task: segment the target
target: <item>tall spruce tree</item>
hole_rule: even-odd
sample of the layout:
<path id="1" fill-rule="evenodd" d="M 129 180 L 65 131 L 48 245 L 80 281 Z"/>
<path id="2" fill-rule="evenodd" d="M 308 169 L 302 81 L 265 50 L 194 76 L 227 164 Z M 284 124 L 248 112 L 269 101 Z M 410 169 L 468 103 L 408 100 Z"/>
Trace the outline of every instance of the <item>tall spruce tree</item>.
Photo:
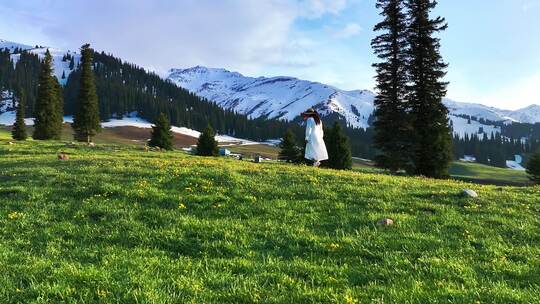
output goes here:
<path id="1" fill-rule="evenodd" d="M 441 80 L 446 74 L 445 70 L 448 66 L 443 60 L 440 53 L 440 39 L 433 36 L 448 28 L 444 18 L 439 17 L 432 19 L 429 13 L 438 5 L 436 0 L 406 0 L 406 5 L 409 11 L 408 52 L 409 61 L 408 70 L 410 84 L 408 98 L 411 107 L 412 123 L 414 131 L 414 150 L 413 161 L 415 174 L 438 178 L 444 178 L 448 176 L 448 171 L 452 155 L 451 133 L 447 116 L 448 110 L 442 102 L 442 98 L 446 95 L 447 82 Z"/>
<path id="2" fill-rule="evenodd" d="M 384 19 L 374 27 L 374 31 L 382 31 L 383 33 L 373 39 L 372 44 L 375 54 L 382 61 L 374 64 L 377 74 L 376 78 L 377 84 L 377 95 L 374 103 L 376 107 L 374 114 L 374 145 L 378 152 L 375 159 L 377 165 L 393 172 L 403 169 L 410 169 L 411 163 L 411 128 L 408 113 L 408 104 L 406 98 L 407 74 L 407 26 L 403 0 L 378 0 L 376 7 L 382 10 L 380 14 Z"/>
<path id="3" fill-rule="evenodd" d="M 343 133 L 343 129 L 338 122 L 335 122 L 333 128 L 325 130 L 324 139 L 326 145 L 329 158 L 328 160 L 323 162 L 323 167 L 342 170 L 347 170 L 352 169 L 352 158 L 351 147 L 349 142 L 349 138 Z"/>
<path id="4" fill-rule="evenodd" d="M 201 134 L 198 140 L 197 147 L 197 155 L 202 156 L 218 156 L 219 152 L 217 141 L 215 139 L 215 133 L 212 127 L 209 124 Z"/>
<path id="5" fill-rule="evenodd" d="M 24 121 L 25 115 L 25 108 L 26 104 L 25 99 L 25 93 L 19 88 L 18 95 L 18 103 L 16 113 L 16 119 L 12 131 L 12 139 L 23 141 L 27 139 L 27 134 L 25 120 Z"/>
<path id="6" fill-rule="evenodd" d="M 82 141 L 91 142 L 93 136 L 95 136 L 100 130 L 100 125 L 98 99 L 96 88 L 94 73 L 92 68 L 93 58 L 93 51 L 88 43 L 81 47 L 81 68 L 80 85 L 77 108 L 74 118 L 72 126 L 75 132 L 74 136 L 75 140 Z"/>
<path id="7" fill-rule="evenodd" d="M 149 145 L 153 147 L 158 147 L 162 149 L 168 150 L 172 150 L 173 148 L 172 142 L 173 136 L 169 120 L 165 114 L 161 113 L 157 118 L 153 127 L 152 125 L 152 132 L 151 139 Z"/>
<path id="8" fill-rule="evenodd" d="M 60 139 L 62 130 L 63 118 L 63 102 L 62 89 L 55 76 L 52 75 L 53 70 L 52 65 L 52 57 L 48 49 L 45 54 L 45 58 L 41 64 L 41 68 L 38 87 L 37 98 L 34 113 L 35 118 L 33 138 L 39 140 Z"/>
<path id="9" fill-rule="evenodd" d="M 278 158 L 281 160 L 291 163 L 301 162 L 302 158 L 300 154 L 300 150 L 297 144 L 295 135 L 289 128 L 284 135 L 282 140 L 279 146 L 281 150 L 280 150 Z"/>

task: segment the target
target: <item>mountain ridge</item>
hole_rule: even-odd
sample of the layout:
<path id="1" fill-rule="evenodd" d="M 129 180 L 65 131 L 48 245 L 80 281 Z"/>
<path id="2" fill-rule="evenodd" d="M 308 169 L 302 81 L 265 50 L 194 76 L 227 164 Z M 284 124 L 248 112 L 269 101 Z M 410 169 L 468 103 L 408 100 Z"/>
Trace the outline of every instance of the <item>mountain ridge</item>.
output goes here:
<path id="1" fill-rule="evenodd" d="M 333 113 L 337 113 L 346 118 L 350 125 L 364 128 L 369 127 L 367 123 L 373 110 L 372 100 L 375 96 L 371 91 L 363 90 L 345 91 L 332 86 L 316 82 L 309 81 L 287 76 L 265 77 L 247 77 L 237 72 L 232 72 L 225 69 L 198 66 L 187 69 L 171 69 L 167 78 L 176 84 L 200 96 L 215 102 L 221 106 L 247 115 L 253 118 L 263 117 L 293 120 L 303 111 L 310 107 L 317 108 L 324 116 Z"/>
<path id="2" fill-rule="evenodd" d="M 365 128 L 369 126 L 369 119 L 374 109 L 373 102 L 376 94 L 369 90 L 358 90 L 346 91 L 327 84 L 285 76 L 265 77 L 250 77 L 221 68 L 210 68 L 202 66 L 197 66 L 192 68 L 182 69 L 170 69 L 167 78 L 182 87 L 200 96 L 215 102 L 220 106 L 246 114 L 253 118 L 266 117 L 292 120 L 304 110 L 310 107 L 316 108 L 325 116 L 335 113 L 346 119 L 348 124 L 354 127 Z M 488 106 L 478 103 L 472 103 L 460 102 L 445 98 L 444 103 L 449 108 L 451 121 L 461 123 L 457 117 L 472 116 L 488 121 L 509 123 L 513 122 L 530 123 L 540 122 L 540 105 L 531 105 L 525 108 L 512 111 Z M 308 94 L 303 95 L 293 91 L 298 87 L 303 87 Z M 277 86 L 278 82 L 290 85 L 289 90 L 285 85 Z M 483 123 L 488 126 L 495 124 Z"/>

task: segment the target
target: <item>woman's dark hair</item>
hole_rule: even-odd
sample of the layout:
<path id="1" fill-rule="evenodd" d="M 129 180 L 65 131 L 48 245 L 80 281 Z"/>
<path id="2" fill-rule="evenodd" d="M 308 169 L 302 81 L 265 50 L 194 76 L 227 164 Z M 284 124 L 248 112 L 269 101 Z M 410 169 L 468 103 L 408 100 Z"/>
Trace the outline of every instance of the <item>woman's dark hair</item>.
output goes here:
<path id="1" fill-rule="evenodd" d="M 310 109 L 303 113 L 301 114 L 305 117 L 310 117 L 314 118 L 315 121 L 317 125 L 320 125 L 321 123 L 321 119 L 318 113 L 313 109 Z"/>

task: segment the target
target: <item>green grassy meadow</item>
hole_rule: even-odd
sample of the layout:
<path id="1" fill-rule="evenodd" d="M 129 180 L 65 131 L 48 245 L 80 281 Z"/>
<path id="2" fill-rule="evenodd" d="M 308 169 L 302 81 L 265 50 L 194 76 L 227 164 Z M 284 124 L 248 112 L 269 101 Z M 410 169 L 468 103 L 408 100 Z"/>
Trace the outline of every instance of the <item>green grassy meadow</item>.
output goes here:
<path id="1" fill-rule="evenodd" d="M 222 158 L 201 158 L 178 152 L 148 152 L 128 146 L 100 145 L 94 148 L 62 142 L 26 142 L 9 145 L 5 131 L 0 138 L 0 303 L 537 303 L 540 292 L 540 187 L 501 187 L 359 172 L 345 172 L 273 163 L 258 164 Z M 480 198 L 470 199 L 459 195 L 464 188 L 476 189 Z M 379 227 L 377 221 L 386 217 L 395 219 L 395 226 Z M 58 161 L 57 152 L 69 153 L 70 161 Z"/>
<path id="2" fill-rule="evenodd" d="M 452 163 L 449 172 L 452 179 L 469 182 L 477 184 L 482 184 L 502 186 L 525 186 L 530 185 L 530 181 L 526 173 L 526 172 L 505 168 L 499 168 L 476 163 L 456 161 Z M 375 167 L 373 162 L 357 159 L 353 159 L 353 170 L 358 172 L 367 173 L 376 173 L 385 174 L 384 170 L 379 169 Z"/>
<path id="3" fill-rule="evenodd" d="M 451 178 L 458 180 L 482 184 L 488 184 L 502 186 L 525 186 L 530 184 L 526 173 L 510 169 L 497 168 L 480 164 L 464 162 L 454 162 L 450 169 Z M 134 127 L 115 128 L 103 128 L 94 140 L 98 144 L 127 146 L 136 149 L 144 146 L 151 133 L 148 129 L 142 129 Z M 257 154 L 271 159 L 278 159 L 279 147 L 260 144 L 258 145 L 225 145 L 231 152 L 241 154 L 248 159 L 253 159 Z M 353 161 L 353 170 L 357 172 L 366 173 L 377 173 L 386 174 L 386 172 L 375 167 L 373 162 L 355 158 Z M 174 146 L 178 149 L 196 144 L 196 139 L 190 138 L 186 136 L 177 135 L 173 140 Z M 65 124 L 63 129 L 62 140 L 67 141 L 72 141 L 72 130 L 69 124 Z M 6 139 L 10 138 L 9 128 L 0 126 L 0 138 L 4 137 Z M 28 131 L 30 135 L 32 131 L 31 126 Z"/>
<path id="4" fill-rule="evenodd" d="M 493 184 L 498 185 L 510 185 L 521 186 L 529 184 L 529 179 L 526 172 L 509 169 L 493 167 L 475 163 L 459 162 L 454 162 L 451 167 L 450 173 L 454 178 L 477 183 Z"/>

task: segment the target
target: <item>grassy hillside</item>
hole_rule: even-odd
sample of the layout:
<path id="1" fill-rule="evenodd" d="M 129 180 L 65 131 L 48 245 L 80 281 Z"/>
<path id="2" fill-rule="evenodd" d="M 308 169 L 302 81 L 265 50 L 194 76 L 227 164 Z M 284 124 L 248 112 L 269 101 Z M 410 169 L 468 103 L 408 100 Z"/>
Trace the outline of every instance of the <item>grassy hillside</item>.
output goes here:
<path id="1" fill-rule="evenodd" d="M 450 171 L 452 178 L 465 181 L 482 184 L 521 186 L 529 185 L 529 180 L 525 172 L 488 166 L 480 164 L 464 162 L 454 162 L 451 167 Z M 133 147 L 141 147 L 145 145 L 150 137 L 150 129 L 145 129 L 134 127 L 116 127 L 114 128 L 103 128 L 101 132 L 95 137 L 94 141 L 99 144 L 104 144 L 125 145 Z M 234 153 L 239 153 L 243 155 L 247 158 L 253 158 L 257 155 L 273 159 L 277 159 L 279 152 L 278 147 L 261 144 L 259 145 L 230 145 L 227 143 L 221 143 Z M 353 169 L 358 172 L 367 173 L 379 173 L 384 174 L 384 171 L 374 167 L 373 162 L 355 158 L 353 161 Z M 174 146 L 178 149 L 191 146 L 196 144 L 197 139 L 181 134 L 175 134 L 173 141 Z M 67 141 L 71 141 L 73 131 L 69 125 L 65 123 L 62 139 Z M 8 137 L 9 128 L 0 126 L 0 136 Z M 29 135 L 33 131 L 29 128 Z"/>
<path id="2" fill-rule="evenodd" d="M 178 152 L 158 153 L 113 146 L 86 147 L 59 142 L 44 143 L 30 142 L 9 145 L 5 139 L 0 142 L 0 303 L 368 303 L 534 303 L 540 291 L 540 234 L 540 187 L 520 188 L 470 185 L 460 182 L 398 177 L 354 172 L 343 172 L 277 164 L 257 164 L 226 159 L 193 157 Z M 477 200 L 458 196 L 463 188 L 472 188 L 481 195 Z M 375 222 L 384 217 L 394 218 L 396 225 L 380 228 Z M 56 160 L 59 151 L 70 153 L 69 161 Z"/>
<path id="3" fill-rule="evenodd" d="M 507 168 L 500 168 L 474 163 L 457 161 L 452 163 L 450 169 L 450 174 L 453 179 L 480 184 L 507 186 L 526 186 L 531 184 L 525 171 L 519 171 Z M 384 170 L 376 168 L 372 161 L 357 159 L 353 159 L 353 170 L 364 173 L 378 173 L 385 174 Z"/>
<path id="4" fill-rule="evenodd" d="M 512 169 L 498 168 L 481 164 L 464 162 L 456 162 L 451 165 L 450 173 L 454 178 L 472 182 L 484 184 L 507 185 L 523 186 L 529 184 L 529 179 L 526 173 L 527 172 L 514 170 Z"/>

